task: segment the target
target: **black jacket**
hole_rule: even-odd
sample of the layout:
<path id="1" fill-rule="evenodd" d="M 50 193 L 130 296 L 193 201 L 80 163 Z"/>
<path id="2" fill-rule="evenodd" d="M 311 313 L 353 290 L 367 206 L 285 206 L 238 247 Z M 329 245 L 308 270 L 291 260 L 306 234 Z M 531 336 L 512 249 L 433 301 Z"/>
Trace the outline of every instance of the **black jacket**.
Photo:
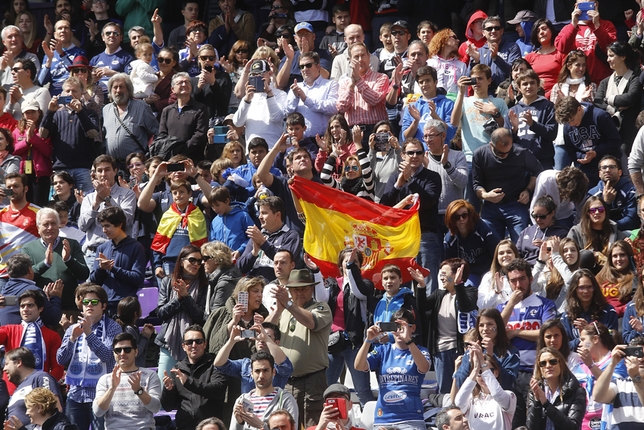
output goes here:
<path id="1" fill-rule="evenodd" d="M 441 289 L 437 289 L 427 298 L 424 289 L 419 289 L 416 295 L 417 300 L 417 304 L 423 318 L 423 330 L 428 332 L 427 347 L 433 357 L 438 353 L 438 318 L 441 305 L 443 298 L 448 294 L 447 290 Z M 465 287 L 464 282 L 455 286 L 456 295 L 455 306 L 457 318 L 458 318 L 458 312 L 466 313 L 477 309 L 478 290 L 474 287 Z M 464 354 L 463 336 L 457 329 L 457 343 L 458 355 Z"/>
<path id="2" fill-rule="evenodd" d="M 176 419 L 177 430 L 194 430 L 199 422 L 206 418 L 215 416 L 221 419 L 226 390 L 228 383 L 227 377 L 214 368 L 213 363 L 215 356 L 211 354 L 205 354 L 196 364 L 190 364 L 188 357 L 174 366 L 188 376 L 186 383 L 182 384 L 174 374 L 171 375 L 175 388 L 169 391 L 164 386 L 161 398 L 161 404 L 165 411 L 177 410 Z"/>
<path id="3" fill-rule="evenodd" d="M 360 299 L 352 293 L 348 285 L 344 288 L 343 305 L 344 311 L 345 331 L 354 346 L 359 347 L 363 344 L 366 323 L 362 317 Z M 374 287 L 372 282 L 362 278 L 361 272 L 357 264 L 352 263 L 347 266 L 350 269 L 358 289 L 363 295 L 367 297 L 367 311 L 368 315 L 372 314 L 375 307 L 375 302 Z M 328 303 L 333 315 L 337 308 L 337 300 L 340 290 L 336 281 L 331 284 L 329 299 Z"/>
<path id="4" fill-rule="evenodd" d="M 543 405 L 538 401 L 532 392 L 529 393 L 528 400 L 528 409 L 526 426 L 531 430 L 544 430 L 546 427 L 546 419 L 549 418 L 554 424 L 555 430 L 579 430 L 586 410 L 586 392 L 584 388 L 580 386 L 576 378 L 569 372 L 563 381 L 561 388 L 563 400 L 558 395 L 553 405 L 550 401 Z M 543 381 L 538 384 L 543 388 Z"/>
<path id="5" fill-rule="evenodd" d="M 57 411 L 49 418 L 44 422 L 42 426 L 42 430 L 78 430 L 77 426 L 70 423 L 69 419 L 62 413 Z M 36 424 L 29 424 L 22 427 L 18 430 L 31 430 L 36 428 Z"/>
<path id="6" fill-rule="evenodd" d="M 207 142 L 207 133 L 209 122 L 209 111 L 207 106 L 191 98 L 187 104 L 182 109 L 180 113 L 178 109 L 178 102 L 173 103 L 164 108 L 160 116 L 159 133 L 158 138 L 165 138 L 168 136 L 176 136 L 180 141 L 185 143 L 185 147 L 182 149 L 184 154 L 192 158 L 195 163 L 203 159 L 204 150 Z"/>

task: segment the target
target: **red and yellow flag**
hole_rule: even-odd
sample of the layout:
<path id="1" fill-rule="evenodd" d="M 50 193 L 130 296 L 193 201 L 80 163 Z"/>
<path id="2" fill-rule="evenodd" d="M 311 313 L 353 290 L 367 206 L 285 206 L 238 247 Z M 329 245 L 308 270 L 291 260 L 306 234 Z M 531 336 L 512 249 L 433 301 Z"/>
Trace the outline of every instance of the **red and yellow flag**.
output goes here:
<path id="1" fill-rule="evenodd" d="M 414 267 L 426 271 L 417 265 L 414 259 L 419 251 L 421 234 L 418 211 L 418 201 L 408 210 L 397 209 L 375 203 L 312 181 L 296 177 L 290 188 L 298 199 L 306 218 L 306 226 L 304 234 L 304 250 L 319 267 L 324 277 L 340 275 L 337 265 L 339 252 L 348 246 L 356 247 L 363 253 L 364 259 L 361 269 L 364 278 L 372 280 L 377 287 L 381 289 L 380 271 L 386 264 L 395 264 L 401 268 L 404 283 L 411 280 L 407 267 Z"/>

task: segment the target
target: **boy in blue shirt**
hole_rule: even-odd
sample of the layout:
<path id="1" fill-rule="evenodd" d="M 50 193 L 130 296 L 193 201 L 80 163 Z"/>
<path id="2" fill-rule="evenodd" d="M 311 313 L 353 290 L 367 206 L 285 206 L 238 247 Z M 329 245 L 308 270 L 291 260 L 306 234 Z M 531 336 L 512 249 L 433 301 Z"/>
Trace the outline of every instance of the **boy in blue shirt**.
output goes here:
<path id="1" fill-rule="evenodd" d="M 236 260 L 243 252 L 248 241 L 246 233 L 247 228 L 255 225 L 252 219 L 245 209 L 242 205 L 231 205 L 231 201 L 230 192 L 227 187 L 217 187 L 212 190 L 208 199 L 213 211 L 218 215 L 212 220 L 209 238 L 212 241 L 220 241 L 226 244 L 233 252 L 233 260 Z"/>
<path id="2" fill-rule="evenodd" d="M 393 333 L 394 343 L 377 345 L 369 352 L 371 346 L 381 334 L 381 328 L 377 325 L 371 326 L 367 331 L 366 339 L 357 354 L 354 365 L 356 370 L 376 372 L 379 385 L 379 393 L 374 416 L 374 426 L 381 427 L 397 427 L 416 430 L 426 430 L 423 414 L 423 408 L 420 393 L 425 374 L 430 368 L 430 356 L 428 350 L 421 346 L 417 346 L 411 337 L 416 329 L 415 316 L 407 309 L 398 309 L 391 318 L 391 322 L 398 324 L 398 329 Z"/>

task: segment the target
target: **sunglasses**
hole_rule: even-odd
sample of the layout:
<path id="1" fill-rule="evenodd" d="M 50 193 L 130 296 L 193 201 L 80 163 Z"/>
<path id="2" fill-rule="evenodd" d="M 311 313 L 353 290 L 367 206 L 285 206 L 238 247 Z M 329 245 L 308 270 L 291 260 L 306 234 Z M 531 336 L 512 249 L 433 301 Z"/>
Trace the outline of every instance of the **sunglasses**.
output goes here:
<path id="1" fill-rule="evenodd" d="M 213 61 L 215 60 L 215 56 L 201 56 L 199 57 L 201 61 Z"/>
<path id="2" fill-rule="evenodd" d="M 25 68 L 17 67 L 15 67 L 10 70 L 14 72 L 17 73 Z"/>
<path id="3" fill-rule="evenodd" d="M 416 151 L 407 151 L 404 153 L 408 156 L 414 156 L 414 155 L 418 156 L 422 156 L 424 153 L 424 151 L 422 150 L 418 150 Z"/>
<path id="4" fill-rule="evenodd" d="M 465 213 L 458 214 L 454 214 L 452 217 L 453 220 L 457 221 L 463 219 L 463 220 L 468 219 L 469 215 L 469 212 L 465 212 Z"/>
<path id="5" fill-rule="evenodd" d="M 187 346 L 190 346 L 194 344 L 200 345 L 204 344 L 205 340 L 206 339 L 200 338 L 198 339 L 187 339 L 183 341 L 183 344 Z"/>
<path id="6" fill-rule="evenodd" d="M 144 166 L 144 164 L 142 163 L 134 163 L 129 165 L 128 164 L 128 169 L 139 168 Z"/>
<path id="7" fill-rule="evenodd" d="M 511 149 L 508 151 L 504 152 L 499 150 L 493 145 L 492 146 L 493 152 L 498 156 L 505 156 L 509 155 L 512 151 Z"/>
<path id="8" fill-rule="evenodd" d="M 202 259 L 198 259 L 194 257 L 190 257 L 188 258 L 184 258 L 184 260 L 186 260 L 191 264 L 196 265 L 200 265 L 204 262 L 203 261 Z"/>
<path id="9" fill-rule="evenodd" d="M 163 63 L 167 64 L 171 64 L 173 60 L 172 58 L 157 57 L 157 60 L 159 64 L 163 64 Z"/>
<path id="10" fill-rule="evenodd" d="M 599 213 L 603 213 L 605 212 L 605 208 L 603 207 L 597 207 L 595 208 L 589 208 L 588 212 L 591 214 Z"/>
<path id="11" fill-rule="evenodd" d="M 85 68 L 76 68 L 71 72 L 74 73 L 81 73 L 85 74 L 89 73 L 89 69 Z"/>
<path id="12" fill-rule="evenodd" d="M 392 31 L 391 34 L 393 36 L 403 36 L 408 33 L 406 32 L 408 31 L 401 30 L 397 30 L 399 31 Z"/>
<path id="13" fill-rule="evenodd" d="M 121 352 L 125 352 L 127 354 L 131 353 L 133 349 L 133 347 L 126 347 L 118 348 L 120 347 L 116 347 L 112 349 L 115 354 L 121 354 Z"/>
<path id="14" fill-rule="evenodd" d="M 104 34 L 107 36 L 118 36 L 121 34 L 117 31 L 106 31 Z"/>
<path id="15" fill-rule="evenodd" d="M 291 34 L 285 33 L 281 33 L 283 34 L 276 35 L 276 37 L 277 39 L 282 38 L 291 38 Z"/>
<path id="16" fill-rule="evenodd" d="M 214 257 L 205 255 L 202 255 L 202 259 L 204 263 L 212 259 L 214 259 Z"/>
<path id="17" fill-rule="evenodd" d="M 500 26 L 488 26 L 490 27 L 485 27 L 484 30 L 490 32 L 495 31 L 499 31 L 503 28 Z"/>
<path id="18" fill-rule="evenodd" d="M 552 366 L 554 366 L 558 364 L 559 362 L 559 360 L 555 358 L 552 359 L 539 361 L 539 366 L 542 367 L 546 367 L 547 364 L 549 364 Z"/>
<path id="19" fill-rule="evenodd" d="M 91 304 L 93 306 L 98 306 L 100 302 L 100 300 L 98 299 L 83 299 L 82 302 L 83 305 L 87 306 Z"/>
<path id="20" fill-rule="evenodd" d="M 305 68 L 309 69 L 310 68 L 317 63 L 307 63 L 305 64 L 300 64 L 299 66 L 300 70 L 303 70 Z"/>
<path id="21" fill-rule="evenodd" d="M 550 212 L 546 214 L 536 214 L 532 213 L 531 216 L 535 219 L 543 220 L 547 218 L 552 212 Z"/>
<path id="22" fill-rule="evenodd" d="M 250 51 L 247 49 L 240 49 L 236 51 L 236 53 L 245 54 L 246 54 Z"/>
<path id="23" fill-rule="evenodd" d="M 344 172 L 347 172 L 352 171 L 357 172 L 359 171 L 359 167 L 354 165 L 355 166 L 345 166 L 344 168 Z"/>

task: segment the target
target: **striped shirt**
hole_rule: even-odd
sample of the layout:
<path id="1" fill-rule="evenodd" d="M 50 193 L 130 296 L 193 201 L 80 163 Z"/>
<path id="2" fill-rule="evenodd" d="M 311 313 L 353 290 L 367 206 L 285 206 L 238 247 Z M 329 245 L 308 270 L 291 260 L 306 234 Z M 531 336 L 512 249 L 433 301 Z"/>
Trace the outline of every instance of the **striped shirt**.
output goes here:
<path id="1" fill-rule="evenodd" d="M 352 81 L 350 77 L 341 77 L 338 95 L 337 109 L 340 113 L 344 113 L 348 123 L 351 126 L 359 124 L 374 124 L 381 120 L 387 120 L 388 116 L 385 106 L 385 99 L 389 89 L 389 79 L 385 74 L 373 72 L 369 69 L 365 75 L 352 88 Z"/>
<path id="2" fill-rule="evenodd" d="M 277 394 L 277 390 L 275 390 L 267 396 L 255 396 L 252 392 L 250 395 L 250 401 L 253 403 L 254 407 L 253 413 L 260 419 L 263 420 L 266 410 L 276 396 Z"/>

